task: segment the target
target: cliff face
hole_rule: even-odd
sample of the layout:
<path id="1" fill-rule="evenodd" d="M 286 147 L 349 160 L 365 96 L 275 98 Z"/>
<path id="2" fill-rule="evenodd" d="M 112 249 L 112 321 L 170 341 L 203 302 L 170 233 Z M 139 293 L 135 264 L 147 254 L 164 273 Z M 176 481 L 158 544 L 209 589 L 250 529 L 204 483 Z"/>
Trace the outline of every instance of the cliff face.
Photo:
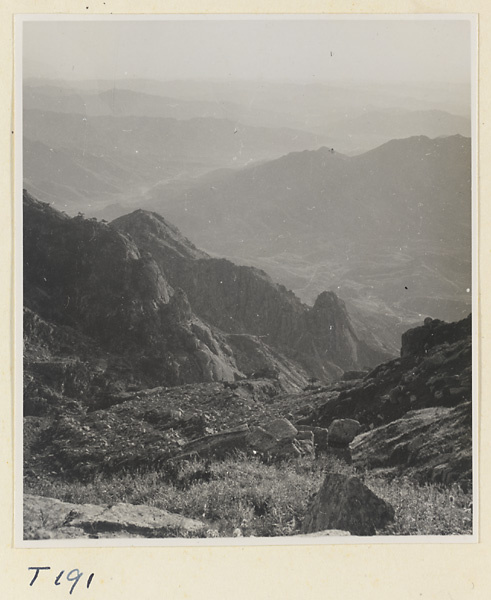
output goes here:
<path id="1" fill-rule="evenodd" d="M 202 253 L 181 236 L 177 239 L 173 228 L 159 215 L 140 210 L 113 221 L 112 225 L 133 240 L 140 251 L 150 253 L 165 273 L 170 283 L 185 290 L 194 311 L 204 320 L 229 334 L 249 334 L 260 337 L 264 342 L 299 363 L 317 377 L 325 380 L 341 375 L 343 370 L 372 366 L 389 357 L 386 353 L 363 342 L 356 336 L 344 303 L 332 292 L 325 292 L 319 296 L 313 307 L 306 306 L 292 293 L 282 286 L 274 283 L 263 271 L 252 267 L 238 266 L 225 259 L 216 259 Z"/>
<path id="2" fill-rule="evenodd" d="M 163 383 L 172 385 L 196 381 L 233 380 L 238 371 L 231 351 L 223 337 L 194 315 L 184 293 L 173 289 L 152 256 L 141 252 L 130 239 L 107 225 L 79 217 L 70 219 L 26 195 L 24 199 L 24 298 L 26 309 L 53 328 L 67 328 L 88 339 L 97 349 L 96 354 L 124 357 L 130 361 L 132 375 L 147 383 Z M 67 354 L 77 356 L 80 351 L 79 344 L 73 340 Z M 26 323 L 26 338 L 34 343 L 29 323 L 37 320 L 32 319 Z M 54 343 L 45 339 L 45 346 Z"/>

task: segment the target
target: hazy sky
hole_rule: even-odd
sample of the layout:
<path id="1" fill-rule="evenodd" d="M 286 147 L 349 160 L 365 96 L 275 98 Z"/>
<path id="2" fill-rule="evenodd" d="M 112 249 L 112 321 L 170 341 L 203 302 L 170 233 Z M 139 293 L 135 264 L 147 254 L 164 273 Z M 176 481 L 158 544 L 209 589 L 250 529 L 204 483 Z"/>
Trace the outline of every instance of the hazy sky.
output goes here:
<path id="1" fill-rule="evenodd" d="M 78 21 L 51 21 L 24 22 L 23 30 L 24 76 L 72 79 L 121 79 L 126 77 L 160 79 L 233 79 L 326 82 L 330 81 L 363 82 L 444 82 L 469 83 L 471 30 L 469 21 L 455 20 L 327 20 L 315 18 L 307 20 L 225 20 L 91 21 L 86 18 Z"/>

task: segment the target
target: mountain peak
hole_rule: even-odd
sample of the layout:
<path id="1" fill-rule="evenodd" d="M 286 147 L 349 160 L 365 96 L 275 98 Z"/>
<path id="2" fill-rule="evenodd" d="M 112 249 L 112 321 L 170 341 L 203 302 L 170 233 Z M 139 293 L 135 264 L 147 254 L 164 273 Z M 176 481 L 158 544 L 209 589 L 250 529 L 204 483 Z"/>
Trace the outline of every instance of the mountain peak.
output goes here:
<path id="1" fill-rule="evenodd" d="M 131 213 L 118 218 L 110 224 L 118 230 L 128 234 L 134 239 L 140 242 L 151 239 L 158 240 L 159 243 L 172 251 L 182 257 L 199 259 L 200 258 L 208 258 L 207 254 L 200 250 L 173 225 L 168 222 L 158 213 L 141 209 L 139 209 Z"/>

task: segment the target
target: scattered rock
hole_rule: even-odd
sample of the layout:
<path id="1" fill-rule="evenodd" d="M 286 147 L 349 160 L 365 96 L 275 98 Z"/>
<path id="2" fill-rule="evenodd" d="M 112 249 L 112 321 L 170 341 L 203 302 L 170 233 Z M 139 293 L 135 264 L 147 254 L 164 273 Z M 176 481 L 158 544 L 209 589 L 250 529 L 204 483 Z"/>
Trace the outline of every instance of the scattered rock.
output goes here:
<path id="1" fill-rule="evenodd" d="M 274 436 L 263 428 L 258 426 L 250 428 L 247 437 L 247 443 L 249 447 L 257 452 L 264 453 L 272 452 L 275 447 L 277 447 L 278 443 Z"/>
<path id="2" fill-rule="evenodd" d="M 236 451 L 247 451 L 249 445 L 248 440 L 250 432 L 248 425 L 243 426 L 227 431 L 205 436 L 192 441 L 184 445 L 181 452 L 176 458 L 181 459 L 193 456 L 222 458 Z"/>
<path id="3" fill-rule="evenodd" d="M 259 454 L 274 458 L 282 458 L 297 457 L 314 454 L 312 439 L 296 439 L 298 431 L 287 419 L 277 419 L 263 426 L 250 426 L 246 424 L 236 429 L 205 436 L 190 442 L 182 447 L 181 452 L 174 458 L 181 459 L 193 456 L 222 458 L 235 452 L 240 451 L 250 454 Z"/>
<path id="4" fill-rule="evenodd" d="M 366 536 L 375 535 L 376 531 L 384 527 L 390 522 L 394 520 L 395 514 L 392 506 L 378 497 L 357 478 L 335 473 L 328 473 L 319 491 L 315 496 L 312 502 L 302 525 L 302 533 L 309 533 L 331 529 L 345 530 L 354 535 Z"/>
<path id="5" fill-rule="evenodd" d="M 279 418 L 281 419 L 276 419 L 268 424 L 264 425 L 264 429 L 272 435 L 277 441 L 281 441 L 292 440 L 296 437 L 298 432 L 291 422 L 283 418 Z"/>
<path id="6" fill-rule="evenodd" d="M 302 439 L 298 439 L 293 442 L 300 451 L 302 456 L 309 456 L 313 457 L 315 455 L 315 451 L 314 444 L 312 440 Z"/>
<path id="7" fill-rule="evenodd" d="M 353 441 L 360 429 L 360 423 L 353 419 L 336 419 L 331 424 L 328 430 L 328 444 L 331 446 L 346 446 Z"/>
<path id="8" fill-rule="evenodd" d="M 303 440 L 308 441 L 314 444 L 314 435 L 312 431 L 299 431 L 296 437 L 297 440 Z"/>

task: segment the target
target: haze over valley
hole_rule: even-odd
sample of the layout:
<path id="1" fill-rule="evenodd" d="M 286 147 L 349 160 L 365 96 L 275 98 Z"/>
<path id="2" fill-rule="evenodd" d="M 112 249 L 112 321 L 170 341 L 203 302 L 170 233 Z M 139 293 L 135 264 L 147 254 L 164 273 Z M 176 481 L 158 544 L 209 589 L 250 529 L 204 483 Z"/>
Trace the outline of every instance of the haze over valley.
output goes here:
<path id="1" fill-rule="evenodd" d="M 407 96 L 404 86 L 358 86 L 298 85 L 278 83 L 137 80 L 72 82 L 27 80 L 24 86 L 24 185 L 33 195 L 70 215 L 83 214 L 111 220 L 138 208 L 147 208 L 166 216 L 203 250 L 265 269 L 272 277 L 294 291 L 309 304 L 325 289 L 333 290 L 345 300 L 360 328 L 396 351 L 402 331 L 426 315 L 452 320 L 464 317 L 470 306 L 470 258 L 471 156 L 469 115 L 447 112 L 464 104 L 463 86 L 454 86 L 454 94 L 443 96 L 443 85 L 429 85 L 426 94 L 416 85 Z"/>

